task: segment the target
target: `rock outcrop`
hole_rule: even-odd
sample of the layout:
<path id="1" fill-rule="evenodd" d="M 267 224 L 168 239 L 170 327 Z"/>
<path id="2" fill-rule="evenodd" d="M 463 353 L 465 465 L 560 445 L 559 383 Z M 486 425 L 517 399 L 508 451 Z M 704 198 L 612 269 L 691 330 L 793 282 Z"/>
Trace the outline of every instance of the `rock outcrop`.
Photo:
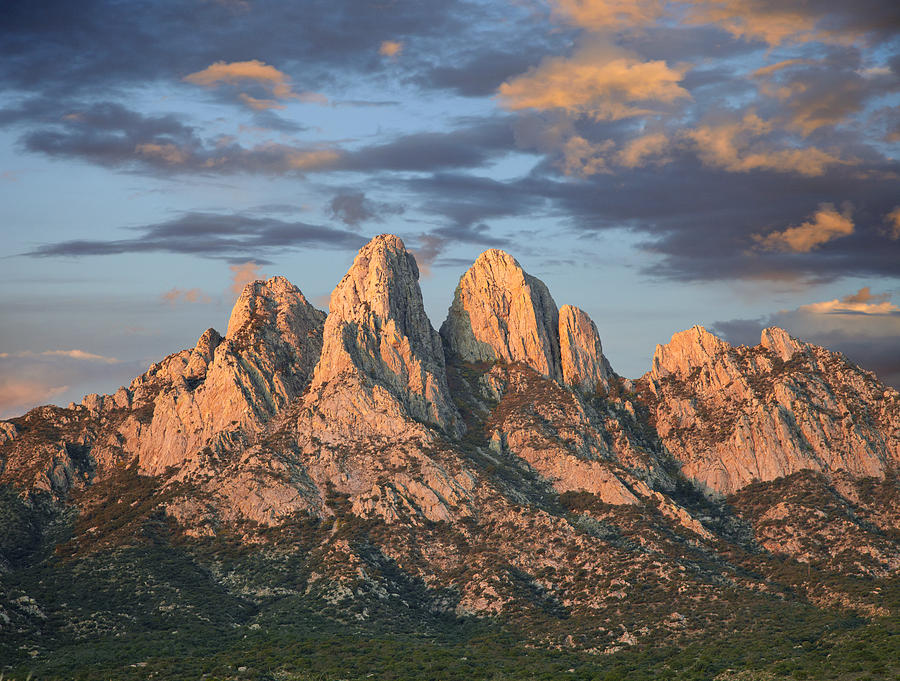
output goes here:
<path id="1" fill-rule="evenodd" d="M 325 314 L 308 303 L 298 288 L 281 276 L 247 284 L 233 308 L 224 340 L 213 328 L 203 333 L 195 347 L 169 356 L 111 396 L 87 396 L 82 404 L 96 416 L 119 423 L 114 432 L 95 447 L 95 457 L 116 461 L 137 454 L 142 472 L 157 474 L 169 467 L 181 465 L 207 447 L 219 448 L 218 441 L 226 445 L 237 435 L 246 442 L 270 419 L 303 393 L 320 354 Z"/>
<path id="2" fill-rule="evenodd" d="M 851 475 L 880 477 L 900 460 L 900 395 L 880 383 L 873 375 L 854 366 L 841 355 L 793 339 L 782 329 L 772 328 L 763 331 L 760 345 L 753 347 L 733 347 L 699 327 L 674 335 L 670 344 L 657 347 L 651 371 L 640 381 L 655 414 L 656 429 L 669 451 L 684 463 L 683 473 L 722 494 L 731 493 L 754 481 L 770 481 L 805 469 L 824 472 L 845 471 Z"/>
<path id="3" fill-rule="evenodd" d="M 517 261 L 505 252 L 494 249 L 483 252 L 460 280 L 447 318 L 441 328 L 441 334 L 451 353 L 464 362 L 483 362 L 487 361 L 522 362 L 542 375 L 555 379 L 562 379 L 559 342 L 559 316 L 555 302 L 543 282 L 525 273 Z"/>
<path id="4" fill-rule="evenodd" d="M 453 433 L 459 430 L 459 419 L 448 389 L 442 343 L 426 315 L 418 282 L 419 272 L 414 258 L 397 236 L 380 234 L 361 249 L 350 269 L 332 293 L 320 360 L 316 366 L 308 400 L 318 410 L 332 411 L 327 417 L 331 422 L 352 419 L 359 425 L 367 420 L 369 409 L 373 419 L 384 422 L 385 415 L 411 418 Z"/>
<path id="5" fill-rule="evenodd" d="M 585 392 L 593 392 L 600 388 L 605 392 L 609 390 L 609 382 L 613 375 L 612 368 L 603 354 L 601 341 L 595 324 L 583 310 L 569 305 L 563 305 L 559 311 L 559 332 L 561 359 L 562 380 L 568 385 L 579 388 Z"/>

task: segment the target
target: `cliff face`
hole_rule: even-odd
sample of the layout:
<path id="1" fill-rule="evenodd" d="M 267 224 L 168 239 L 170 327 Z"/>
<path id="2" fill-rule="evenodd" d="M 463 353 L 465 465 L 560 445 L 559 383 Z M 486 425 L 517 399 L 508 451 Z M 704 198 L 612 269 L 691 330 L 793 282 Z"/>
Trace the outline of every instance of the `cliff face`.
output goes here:
<path id="1" fill-rule="evenodd" d="M 656 347 L 652 370 L 639 383 L 652 406 L 657 431 L 670 452 L 684 464 L 684 474 L 723 494 L 734 492 L 753 481 L 769 481 L 806 469 L 830 474 L 841 470 L 858 477 L 881 477 L 900 460 L 900 400 L 896 391 L 881 384 L 874 376 L 849 363 L 843 356 L 796 340 L 779 328 L 764 329 L 759 346 L 733 347 L 699 327 L 674 335 L 670 343 Z"/>
<path id="2" fill-rule="evenodd" d="M 368 414 L 355 403 L 358 396 L 347 393 L 359 390 L 367 392 L 372 399 L 371 408 L 376 411 L 375 401 L 389 399 L 396 400 L 396 407 L 412 419 L 455 433 L 458 429 L 458 416 L 449 393 L 442 345 L 438 333 L 432 328 L 424 309 L 415 260 L 398 237 L 383 235 L 374 239 L 359 252 L 352 266 L 331 295 L 329 315 L 324 328 L 324 345 L 315 372 L 310 392 L 319 406 L 339 389 L 346 399 L 345 403 L 335 402 L 324 417 L 332 421 L 346 419 L 353 413 L 356 421 L 366 421 Z"/>

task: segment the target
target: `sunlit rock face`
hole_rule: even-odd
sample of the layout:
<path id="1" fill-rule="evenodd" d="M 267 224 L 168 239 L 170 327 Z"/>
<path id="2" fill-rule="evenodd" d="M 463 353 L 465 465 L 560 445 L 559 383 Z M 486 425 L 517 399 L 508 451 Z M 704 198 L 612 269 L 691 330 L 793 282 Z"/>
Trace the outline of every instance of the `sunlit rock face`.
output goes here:
<path id="1" fill-rule="evenodd" d="M 372 401 L 372 416 L 381 411 L 374 403 L 382 404 L 387 411 L 397 413 L 451 432 L 458 431 L 458 416 L 449 393 L 442 345 L 425 312 L 418 281 L 419 273 L 414 257 L 407 251 L 401 239 L 392 235 L 379 235 L 360 250 L 352 266 L 331 295 L 329 315 L 325 324 L 323 350 L 314 374 L 311 391 L 320 401 L 326 388 L 332 396 L 339 385 L 358 386 Z M 335 405 L 334 419 L 349 419 L 352 414 L 362 422 L 367 419 L 366 406 L 358 404 L 358 397 L 344 390 L 343 407 Z M 398 405 L 388 406 L 393 399 Z"/>
<path id="2" fill-rule="evenodd" d="M 517 261 L 505 252 L 493 249 L 483 252 L 460 280 L 448 316 L 441 329 L 441 333 L 451 353 L 462 361 L 471 362 L 496 361 L 524 363 L 542 375 L 556 379 L 562 378 L 559 342 L 559 314 L 555 303 L 544 283 L 525 273 Z"/>
<path id="3" fill-rule="evenodd" d="M 174 354 L 151 366 L 148 371 L 111 397 L 87 396 L 84 405 L 111 418 L 110 410 L 127 410 L 115 437 L 106 443 L 110 457 L 116 449 L 137 453 L 141 470 L 152 475 L 193 458 L 206 446 L 217 446 L 217 440 L 239 432 L 242 438 L 252 437 L 270 419 L 303 393 L 320 354 L 325 314 L 309 304 L 298 288 L 281 276 L 247 284 L 234 306 L 224 340 L 214 329 L 206 330 L 193 349 Z M 102 457 L 104 449 L 102 444 L 97 451 Z"/>
<path id="4" fill-rule="evenodd" d="M 684 463 L 683 473 L 720 493 L 730 493 L 755 480 L 768 481 L 805 469 L 825 472 L 844 471 L 855 476 L 881 476 L 900 459 L 900 401 L 895 391 L 882 385 L 873 375 L 851 364 L 840 354 L 797 341 L 780 328 L 764 329 L 759 346 L 735 348 L 698 326 L 674 335 L 670 343 L 656 347 L 652 370 L 642 380 L 655 414 L 656 428 L 669 451 Z"/>
<path id="5" fill-rule="evenodd" d="M 601 341 L 595 324 L 583 310 L 569 305 L 563 305 L 559 311 L 559 331 L 562 379 L 565 384 L 579 388 L 587 393 L 600 389 L 605 392 L 609 390 L 609 382 L 614 373 L 603 353 Z"/>

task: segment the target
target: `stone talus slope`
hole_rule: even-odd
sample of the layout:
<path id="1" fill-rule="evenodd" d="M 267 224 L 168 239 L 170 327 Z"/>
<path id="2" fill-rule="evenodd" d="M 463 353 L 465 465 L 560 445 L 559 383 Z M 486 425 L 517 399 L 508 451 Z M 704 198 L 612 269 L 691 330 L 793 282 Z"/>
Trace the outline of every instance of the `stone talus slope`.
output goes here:
<path id="1" fill-rule="evenodd" d="M 763 330 L 760 344 L 754 347 L 733 347 L 698 326 L 674 335 L 670 343 L 657 347 L 652 369 L 638 384 L 652 410 L 657 431 L 670 452 L 684 463 L 683 473 L 720 493 L 732 493 L 755 480 L 768 481 L 805 469 L 827 473 L 841 470 L 858 477 L 882 477 L 887 469 L 900 463 L 900 398 L 895 390 L 885 387 L 873 375 L 849 363 L 842 355 L 795 340 L 779 328 Z"/>

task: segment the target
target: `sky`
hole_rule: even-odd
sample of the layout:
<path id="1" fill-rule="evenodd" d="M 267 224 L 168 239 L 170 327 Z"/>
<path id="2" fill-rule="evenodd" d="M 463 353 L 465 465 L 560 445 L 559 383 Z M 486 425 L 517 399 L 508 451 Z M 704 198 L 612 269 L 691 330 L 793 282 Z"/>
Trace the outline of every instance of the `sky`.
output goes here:
<path id="1" fill-rule="evenodd" d="M 460 275 L 485 248 L 503 248 L 548 285 L 556 303 L 581 306 L 597 323 L 607 356 L 618 373 L 633 378 L 648 370 L 655 345 L 698 323 L 733 343 L 757 344 L 761 328 L 777 324 L 802 339 L 840 351 L 888 383 L 900 387 L 900 7 L 896 0 L 511 0 L 305 0 L 299 3 L 262 0 L 9 0 L 0 32 L 0 417 L 15 416 L 40 403 L 66 404 L 90 392 L 113 392 L 165 355 L 193 345 L 208 326 L 224 331 L 232 304 L 245 281 L 283 274 L 321 309 L 361 245 L 377 233 L 395 232 L 417 256 L 426 308 L 436 329 L 444 319 Z"/>

